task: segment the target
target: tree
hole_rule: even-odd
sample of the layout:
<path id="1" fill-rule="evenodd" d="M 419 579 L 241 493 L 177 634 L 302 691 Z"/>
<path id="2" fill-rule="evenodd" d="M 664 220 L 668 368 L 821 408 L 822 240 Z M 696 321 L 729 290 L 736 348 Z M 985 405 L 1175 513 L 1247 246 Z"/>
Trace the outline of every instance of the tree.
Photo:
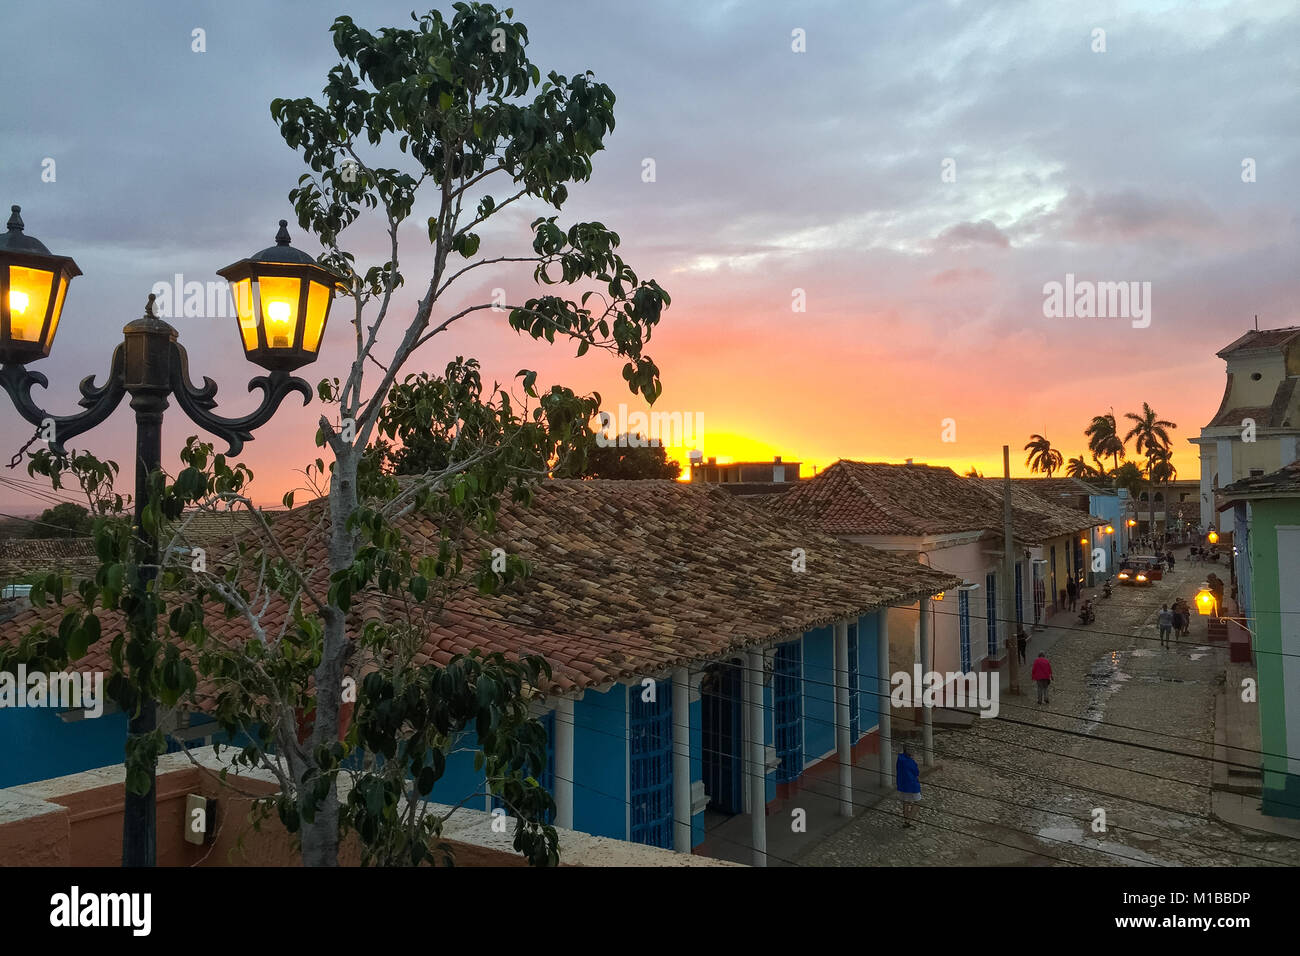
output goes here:
<path id="1" fill-rule="evenodd" d="M 1025 463 L 1033 473 L 1045 473 L 1049 479 L 1055 471 L 1061 468 L 1063 462 L 1063 458 L 1059 451 L 1052 448 L 1048 439 L 1035 433 L 1024 447 L 1029 453 Z"/>
<path id="2" fill-rule="evenodd" d="M 1098 459 L 1108 456 L 1112 457 L 1114 469 L 1118 469 L 1120 460 L 1125 457 L 1126 451 L 1125 441 L 1119 437 L 1117 424 L 1113 411 L 1106 414 L 1094 416 L 1090 424 L 1085 430 L 1085 434 L 1088 438 L 1088 447 L 1094 458 Z"/>
<path id="3" fill-rule="evenodd" d="M 965 473 L 965 477 L 972 478 L 984 478 L 983 474 L 978 470 L 976 466 L 972 465 L 970 469 Z"/>
<path id="4" fill-rule="evenodd" d="M 575 342 L 578 356 L 595 346 L 622 357 L 629 390 L 653 402 L 661 392 L 658 368 L 643 349 L 670 298 L 653 280 L 641 280 L 617 252 L 621 238 L 598 221 L 559 226 L 555 213 L 531 219 L 532 248 L 479 256 L 481 225 L 518 201 L 560 212 L 572 184 L 589 180 L 593 157 L 614 125 L 614 93 L 588 73 L 543 75 L 526 56 L 527 28 L 488 4 L 456 3 L 450 23 L 436 10 L 417 18 L 415 28 L 368 32 L 342 16 L 333 23 L 334 45 L 343 62 L 331 70 L 321 99 L 276 99 L 270 106 L 282 136 L 310 168 L 290 194 L 300 225 L 313 231 L 326 251 L 321 261 L 344 276 L 354 303 L 355 354 L 342 383 L 322 383 L 322 398 L 337 406 L 337 418 L 320 417 L 318 442 L 334 456 L 328 479 L 328 593 L 311 601 L 321 626 L 314 713 L 293 777 L 306 796 L 302 835 L 304 864 L 333 865 L 337 859 L 340 816 L 332 758 L 316 757 L 339 738 L 341 690 L 349 644 L 346 619 L 351 597 L 372 586 L 421 590 L 420 577 L 399 564 L 395 576 L 381 582 L 377 551 L 394 551 L 394 522 L 415 511 L 436 508 L 450 496 L 484 497 L 466 480 L 466 460 L 413 477 L 390 498 L 362 499 L 366 492 L 393 491 L 391 482 L 362 487 L 358 472 L 390 391 L 416 351 L 474 312 L 503 311 L 512 329 L 551 343 L 557 335 Z M 431 251 L 417 306 L 385 340 L 397 343 L 380 361 L 375 351 L 392 314 L 394 292 L 406 282 L 397 237 L 425 183 L 434 189 L 427 230 Z M 577 299 L 547 293 L 506 304 L 493 300 L 436 311 L 461 278 L 506 263 L 529 263 L 536 283 L 574 287 Z M 362 271 L 342 237 L 367 209 L 379 210 L 388 235 L 387 259 Z M 379 166 L 372 158 L 409 156 L 408 171 Z M 365 372 L 376 361 L 382 373 L 367 395 Z M 536 372 L 520 371 L 524 391 L 533 397 Z M 505 179 L 504 196 L 492 184 Z M 587 308 L 593 296 L 604 308 Z"/>
<path id="5" fill-rule="evenodd" d="M 1087 479 L 1100 477 L 1102 472 L 1084 459 L 1082 455 L 1079 456 L 1069 459 L 1066 470 L 1067 476 L 1080 479 Z"/>
<path id="6" fill-rule="evenodd" d="M 1149 496 L 1150 522 L 1149 526 L 1152 533 L 1155 533 L 1155 518 L 1154 497 L 1156 480 L 1152 476 L 1152 470 L 1157 458 L 1171 448 L 1172 442 L 1168 431 L 1177 427 L 1173 422 L 1160 419 L 1147 403 L 1143 402 L 1141 413 L 1126 413 L 1126 417 L 1134 423 L 1124 438 L 1125 442 L 1133 439 L 1136 452 L 1147 457 L 1147 476 L 1151 486 Z"/>
<path id="7" fill-rule="evenodd" d="M 32 525 L 31 536 L 37 538 L 89 537 L 93 528 L 93 519 L 87 508 L 67 501 L 45 510 L 37 519 L 38 523 Z"/>
<path id="8" fill-rule="evenodd" d="M 1169 498 L 1169 485 L 1177 476 L 1177 469 L 1172 460 L 1172 450 L 1168 448 L 1159 448 L 1151 456 L 1150 476 L 1153 483 L 1160 483 L 1164 485 L 1164 493 L 1165 529 L 1169 528 L 1171 512 Z"/>
<path id="9" fill-rule="evenodd" d="M 330 71 L 321 99 L 276 99 L 270 106 L 283 138 L 309 167 L 289 194 L 300 225 L 315 234 L 325 251 L 319 261 L 341 277 L 355 346 L 345 378 L 321 381 L 316 392 L 331 412 L 318 418 L 317 444 L 326 451 L 302 472 L 316 499 L 272 523 L 244 494 L 251 473 L 194 439 L 187 442 L 177 476 L 153 475 L 146 524 L 185 544 L 188 512 L 241 508 L 256 516 L 256 533 L 232 551 L 225 565 L 201 570 L 171 562 L 147 596 L 96 591 L 114 613 L 128 598 L 131 617 L 168 638 L 122 668 L 122 693 L 166 693 L 166 705 L 200 672 L 219 687 L 216 718 L 245 742 L 236 759 L 272 770 L 281 788 L 268 804 L 300 839 L 304 865 L 337 865 L 340 834 L 355 828 L 372 862 L 428 862 L 444 818 L 429 817 L 424 799 L 441 773 L 438 755 L 467 727 L 476 727 L 490 787 L 518 809 L 514 846 L 533 862 L 554 862 L 555 832 L 541 823 L 549 798 L 539 786 L 538 723 L 521 712 L 522 689 L 546 683 L 546 662 L 463 655 L 443 666 L 403 667 L 403 655 L 468 573 L 486 594 L 528 573 L 517 554 L 500 570 L 491 554 L 467 555 L 458 544 L 462 531 L 491 531 L 502 495 L 528 500 L 530 483 L 579 456 L 592 402 L 555 387 L 539 396 L 535 371 L 519 370 L 522 408 L 502 389 L 486 400 L 468 361 L 438 379 L 407 372 L 417 352 L 455 325 L 481 313 L 500 313 L 513 329 L 539 340 L 569 339 L 580 357 L 594 347 L 620 357 L 629 390 L 653 403 L 662 390 L 658 368 L 644 349 L 670 297 L 654 280 L 641 280 L 618 253 L 620 237 L 599 222 L 557 223 L 572 184 L 586 181 L 613 125 L 613 93 L 589 73 L 543 76 L 527 56 L 528 30 L 510 14 L 480 3 L 457 3 L 449 22 L 437 10 L 415 19 L 415 27 L 370 33 L 342 16 L 331 27 L 340 63 Z M 480 252 L 480 227 L 514 203 L 534 208 L 530 246 Z M 346 237 L 373 212 L 388 236 L 382 262 L 360 265 Z M 127 747 L 128 787 L 150 781 L 163 740 L 160 731 Z M 398 233 L 417 207 L 427 205 L 428 252 L 403 259 Z M 234 649 L 212 638 L 204 622 L 215 613 L 242 617 L 251 638 Z M 101 626 L 93 608 L 68 610 L 68 633 L 81 651 Z M 561 289 L 524 298 L 520 278 L 487 280 L 485 271 L 531 265 L 533 283 Z M 61 633 L 29 639 L 24 654 L 56 660 L 71 644 Z M 346 684 L 362 672 L 353 722 L 342 732 Z M 463 304 L 482 279 L 515 293 Z M 357 770 L 344 764 L 360 747 L 385 758 Z M 404 311 L 394 296 L 409 281 L 417 282 L 418 302 Z M 343 774 L 354 775 L 346 801 L 338 796 Z M 417 517 L 433 537 L 406 530 Z"/>
<path id="10" fill-rule="evenodd" d="M 596 444 L 594 436 L 590 447 L 585 456 L 585 465 L 569 473 L 573 477 L 617 479 L 679 479 L 681 471 L 681 464 L 667 458 L 666 449 L 660 445 L 653 445 L 640 436 L 619 435 L 614 444 L 603 446 Z"/>

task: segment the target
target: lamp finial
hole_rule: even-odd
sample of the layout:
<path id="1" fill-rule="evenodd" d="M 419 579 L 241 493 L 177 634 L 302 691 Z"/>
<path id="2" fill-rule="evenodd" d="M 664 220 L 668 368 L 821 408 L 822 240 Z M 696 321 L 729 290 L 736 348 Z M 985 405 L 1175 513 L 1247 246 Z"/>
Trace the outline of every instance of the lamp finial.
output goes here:
<path id="1" fill-rule="evenodd" d="M 15 204 L 11 206 L 11 216 L 7 223 L 7 228 L 11 231 L 23 232 L 24 224 L 20 214 L 20 206 Z"/>
<path id="2" fill-rule="evenodd" d="M 290 236 L 287 230 L 287 220 L 281 219 L 279 222 L 279 230 L 275 237 L 277 245 L 286 246 L 290 245 Z"/>

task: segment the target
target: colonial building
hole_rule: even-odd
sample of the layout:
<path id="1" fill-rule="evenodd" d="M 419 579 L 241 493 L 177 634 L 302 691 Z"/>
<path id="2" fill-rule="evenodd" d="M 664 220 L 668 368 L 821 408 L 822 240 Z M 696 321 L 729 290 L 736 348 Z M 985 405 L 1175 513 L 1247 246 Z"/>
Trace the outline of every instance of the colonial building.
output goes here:
<path id="1" fill-rule="evenodd" d="M 556 798 L 556 826 L 688 852 L 709 848 L 708 835 L 732 817 L 747 816 L 753 862 L 766 861 L 766 816 L 786 797 L 815 779 L 844 816 L 855 808 L 853 767 L 866 763 L 886 786 L 894 765 L 890 737 L 887 643 L 890 607 L 913 606 L 961 583 L 953 576 L 897 555 L 850 543 L 779 517 L 708 484 L 599 480 L 545 482 L 529 506 L 504 501 L 495 531 L 464 544 L 468 555 L 500 547 L 527 560 L 533 573 L 499 595 L 483 596 L 474 587 L 460 590 L 433 616 L 419 659 L 441 664 L 473 649 L 545 656 L 554 677 L 535 699 L 535 711 L 549 730 L 550 754 L 544 781 Z M 123 715 L 68 720 L 49 710 L 0 710 L 0 787 L 112 763 L 122 755 Z M 490 810 L 492 787 L 474 761 L 475 735 L 470 731 L 453 747 L 430 800 Z M 279 516 L 273 532 L 291 552 L 320 539 L 304 566 L 318 586 L 327 579 L 319 502 Z M 234 643 L 250 639 L 245 621 L 213 613 L 209 622 L 218 639 Z M 13 641 L 40 617 L 56 623 L 57 610 L 45 608 L 0 625 L 0 642 Z M 380 594 L 354 597 L 356 624 L 392 610 Z M 100 641 L 75 668 L 108 669 L 108 641 Z M 438 541 L 438 526 L 414 515 L 403 525 L 408 533 Z M 177 733 L 186 740 L 205 735 L 197 720 Z"/>
<path id="2" fill-rule="evenodd" d="M 1212 419 L 1191 442 L 1200 448 L 1200 525 L 1206 529 L 1216 525 L 1215 493 L 1235 481 L 1276 471 L 1300 457 L 1300 326 L 1247 332 L 1217 353 L 1226 362 L 1227 380 L 1221 405 Z"/>
<path id="3" fill-rule="evenodd" d="M 1221 489 L 1225 504 L 1232 509 L 1235 526 L 1235 563 L 1236 605 L 1251 635 L 1258 678 L 1259 750 L 1261 755 L 1263 812 L 1273 815 L 1300 818 L 1300 586 L 1300 472 L 1300 462 L 1293 462 L 1267 475 L 1244 478 Z"/>
<path id="4" fill-rule="evenodd" d="M 1053 503 L 1013 485 L 1012 526 L 1015 567 L 1013 581 L 1005 580 L 1003 553 L 1003 507 L 1001 483 L 958 476 L 952 469 L 921 464 L 868 463 L 842 460 L 783 495 L 762 500 L 765 507 L 847 540 L 896 553 L 957 576 L 962 584 L 935 599 L 932 659 L 921 662 L 925 668 L 947 673 L 999 666 L 1004 659 L 1006 640 L 1020 623 L 1030 627 L 1044 621 L 1065 599 L 1068 579 L 1085 582 L 1093 551 L 1100 543 L 1093 529 L 1104 529 L 1107 521 L 1089 513 Z M 919 657 L 920 615 L 931 612 L 928 599 L 890 616 L 890 655 L 892 668 L 909 668 Z M 1003 597 L 1014 596 L 1008 613 Z"/>

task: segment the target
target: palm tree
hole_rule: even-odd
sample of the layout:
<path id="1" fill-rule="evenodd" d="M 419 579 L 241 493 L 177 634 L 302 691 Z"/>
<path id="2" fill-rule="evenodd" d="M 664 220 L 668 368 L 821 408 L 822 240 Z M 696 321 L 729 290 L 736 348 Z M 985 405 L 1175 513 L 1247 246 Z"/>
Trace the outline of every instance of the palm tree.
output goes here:
<path id="1" fill-rule="evenodd" d="M 1060 452 L 1052 448 L 1048 439 L 1038 434 L 1032 434 L 1030 442 L 1023 448 L 1030 453 L 1026 460 L 1026 465 L 1030 467 L 1031 472 L 1037 473 L 1041 472 L 1046 474 L 1048 478 L 1052 477 L 1053 472 L 1061 468 L 1064 460 Z"/>
<path id="2" fill-rule="evenodd" d="M 972 465 L 968 472 L 964 475 L 969 478 L 984 478 L 982 474 L 976 467 Z"/>
<path id="3" fill-rule="evenodd" d="M 1167 456 L 1173 442 L 1167 430 L 1178 427 L 1173 422 L 1159 419 L 1148 403 L 1144 402 L 1141 414 L 1133 413 L 1126 413 L 1126 417 L 1135 423 L 1124 438 L 1125 442 L 1133 439 L 1136 452 L 1147 457 L 1147 476 L 1152 487 L 1149 495 L 1150 517 L 1150 531 L 1155 534 L 1154 505 L 1155 481 L 1151 476 L 1156 457 L 1163 453 Z"/>
<path id="4" fill-rule="evenodd" d="M 1067 476 L 1080 479 L 1088 479 L 1098 477 L 1102 474 L 1100 470 L 1087 462 L 1082 454 L 1068 460 L 1066 472 Z"/>
<path id="5" fill-rule="evenodd" d="M 1156 451 L 1151 458 L 1150 476 L 1153 482 L 1161 482 L 1164 486 L 1164 508 L 1166 517 L 1165 526 L 1167 532 L 1169 526 L 1170 517 L 1169 494 L 1169 485 L 1177 476 L 1177 470 L 1172 461 L 1172 451 L 1168 447 Z"/>
<path id="6" fill-rule="evenodd" d="M 1120 459 L 1124 458 L 1126 453 L 1125 440 L 1119 437 L 1116 419 L 1112 410 L 1109 414 L 1094 416 L 1090 425 L 1084 430 L 1088 438 L 1088 447 L 1096 460 L 1104 456 L 1112 456 L 1114 468 L 1118 469 Z"/>

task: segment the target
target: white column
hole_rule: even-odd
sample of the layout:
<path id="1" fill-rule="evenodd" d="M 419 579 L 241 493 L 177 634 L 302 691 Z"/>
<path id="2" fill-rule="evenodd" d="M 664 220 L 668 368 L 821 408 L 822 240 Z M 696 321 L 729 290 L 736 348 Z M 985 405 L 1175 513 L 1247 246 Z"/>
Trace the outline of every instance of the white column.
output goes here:
<path id="1" fill-rule="evenodd" d="M 677 668 L 672 673 L 673 772 L 674 850 L 685 853 L 691 853 L 691 800 L 689 674 L 687 668 Z"/>
<path id="2" fill-rule="evenodd" d="M 923 675 L 931 669 L 931 622 L 932 616 L 931 599 L 924 595 L 919 601 L 919 634 L 920 662 Z M 933 708 L 922 706 L 923 762 L 924 767 L 933 767 Z M 923 702 L 913 702 L 918 705 Z"/>
<path id="3" fill-rule="evenodd" d="M 885 789 L 893 786 L 893 761 L 891 729 L 889 655 L 889 608 L 883 608 L 878 613 L 877 662 L 878 678 L 877 682 L 878 738 L 880 762 L 879 769 L 880 785 Z"/>
<path id="4" fill-rule="evenodd" d="M 841 621 L 834 624 L 834 645 L 835 667 L 834 675 L 836 746 L 839 769 L 840 815 L 848 817 L 853 817 L 852 780 L 852 743 L 850 729 L 850 707 L 848 681 L 849 675 L 848 640 L 848 621 Z"/>
<path id="5" fill-rule="evenodd" d="M 565 697 L 558 700 L 556 709 L 554 753 L 556 764 L 554 778 L 554 795 L 556 807 L 555 826 L 566 829 L 574 828 L 574 699 Z"/>
<path id="6" fill-rule="evenodd" d="M 766 834 L 765 733 L 763 703 L 763 681 L 764 677 L 763 654 L 760 649 L 747 652 L 745 670 L 749 735 L 746 768 L 749 796 L 754 866 L 766 867 Z"/>
<path id="7" fill-rule="evenodd" d="M 1222 488 L 1233 482 L 1234 467 L 1233 462 L 1233 443 L 1231 439 L 1217 439 L 1216 446 L 1218 485 Z"/>

